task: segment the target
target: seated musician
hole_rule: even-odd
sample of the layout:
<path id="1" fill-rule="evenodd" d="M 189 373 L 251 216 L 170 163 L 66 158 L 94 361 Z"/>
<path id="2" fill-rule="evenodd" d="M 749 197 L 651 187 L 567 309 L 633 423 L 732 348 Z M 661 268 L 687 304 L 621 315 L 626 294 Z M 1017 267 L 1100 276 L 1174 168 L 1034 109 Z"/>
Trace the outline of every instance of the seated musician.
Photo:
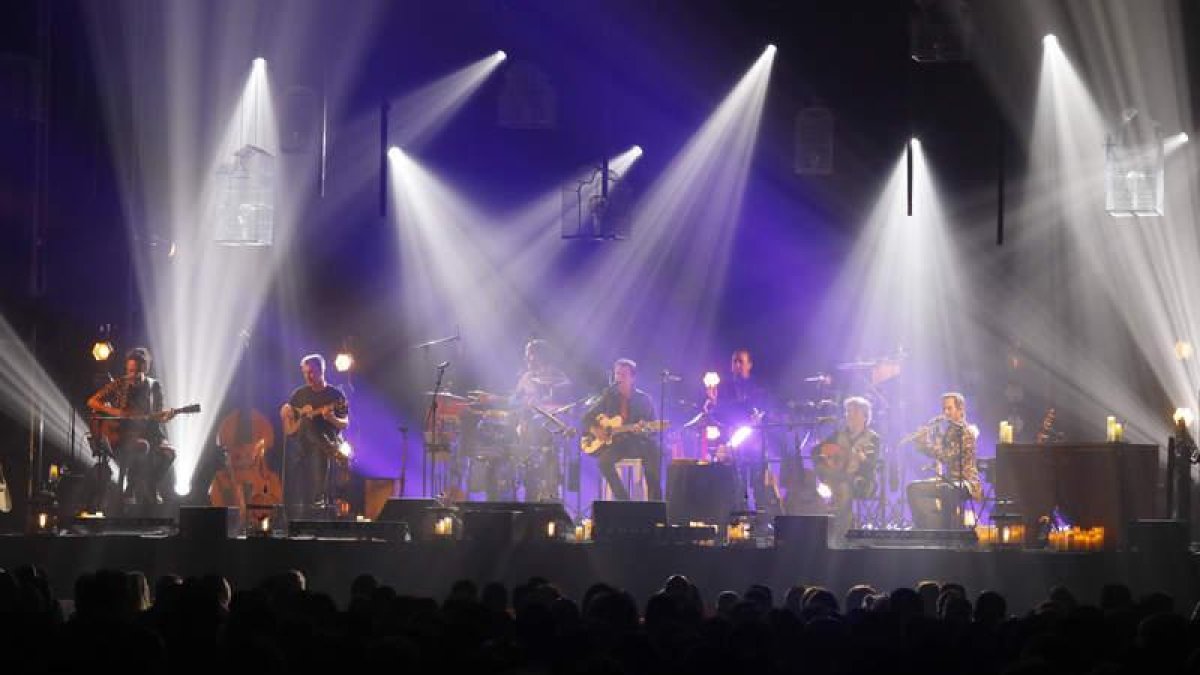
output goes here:
<path id="1" fill-rule="evenodd" d="M 637 364 L 630 359 L 622 358 L 613 363 L 614 384 L 607 388 L 596 402 L 584 413 L 583 426 L 588 433 L 600 435 L 606 432 L 597 428 L 596 422 L 601 414 L 609 418 L 620 416 L 622 425 L 636 424 L 655 420 L 655 412 L 650 395 L 635 387 Z M 646 481 L 649 500 L 656 501 L 662 500 L 662 487 L 660 477 L 661 454 L 652 434 L 636 432 L 616 434 L 609 445 L 597 453 L 598 466 L 616 500 L 629 501 L 628 491 L 620 479 L 615 467 L 618 460 L 641 458 Z"/>
<path id="2" fill-rule="evenodd" d="M 329 486 L 330 463 L 339 457 L 343 441 L 340 433 L 349 426 L 348 405 L 346 397 L 340 389 L 327 383 L 325 376 L 325 358 L 318 354 L 309 354 L 300 361 L 305 385 L 295 389 L 280 411 L 285 435 L 295 439 L 298 445 L 298 452 L 292 462 L 296 470 L 295 490 L 288 488 L 288 492 L 299 497 L 297 501 L 306 508 L 319 513 L 332 504 Z"/>
<path id="3" fill-rule="evenodd" d="M 824 439 L 818 447 L 814 463 L 818 477 L 830 488 L 834 511 L 833 531 L 836 536 L 842 536 L 851 526 L 853 499 L 869 497 L 872 489 L 880 444 L 880 437 L 870 426 L 872 415 L 872 404 L 868 399 L 860 397 L 849 397 L 843 401 L 844 425 L 837 432 Z"/>
<path id="4" fill-rule="evenodd" d="M 174 417 L 174 411 L 163 408 L 163 388 L 159 381 L 147 375 L 152 361 L 149 350 L 139 346 L 126 355 L 124 376 L 107 383 L 87 401 L 88 408 L 105 416 L 117 419 L 114 451 L 128 484 L 120 487 L 139 505 L 161 503 L 169 488 L 160 486 L 175 458 L 175 451 L 169 442 L 164 424 Z"/>
<path id="5" fill-rule="evenodd" d="M 951 392 L 942 395 L 942 414 L 917 433 L 916 444 L 918 450 L 936 460 L 939 466 L 939 475 L 934 478 L 912 482 L 906 489 L 914 525 L 917 529 L 949 529 L 962 527 L 961 505 L 966 499 L 978 500 L 982 494 L 976 459 L 976 429 L 966 421 L 965 398 L 961 393 Z"/>
<path id="6" fill-rule="evenodd" d="M 525 501 L 548 501 L 559 497 L 559 475 L 558 458 L 553 435 L 546 426 L 546 419 L 536 408 L 546 412 L 563 399 L 571 381 L 551 360 L 549 343 L 540 339 L 532 339 L 524 346 L 525 368 L 520 375 L 510 401 L 515 408 L 517 436 L 521 446 L 517 468 L 521 482 L 525 487 Z"/>

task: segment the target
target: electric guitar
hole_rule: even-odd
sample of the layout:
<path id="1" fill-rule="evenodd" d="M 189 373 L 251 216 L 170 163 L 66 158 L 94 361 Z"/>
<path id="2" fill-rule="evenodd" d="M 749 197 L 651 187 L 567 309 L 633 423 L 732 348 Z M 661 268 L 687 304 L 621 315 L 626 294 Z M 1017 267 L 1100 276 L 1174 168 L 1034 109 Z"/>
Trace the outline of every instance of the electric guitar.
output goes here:
<path id="1" fill-rule="evenodd" d="M 668 421 L 646 421 L 625 425 L 620 415 L 610 417 L 600 413 L 590 427 L 588 432 L 580 438 L 580 448 L 586 455 L 593 455 L 612 444 L 614 437 L 619 434 L 656 432 L 666 429 L 668 425 Z"/>

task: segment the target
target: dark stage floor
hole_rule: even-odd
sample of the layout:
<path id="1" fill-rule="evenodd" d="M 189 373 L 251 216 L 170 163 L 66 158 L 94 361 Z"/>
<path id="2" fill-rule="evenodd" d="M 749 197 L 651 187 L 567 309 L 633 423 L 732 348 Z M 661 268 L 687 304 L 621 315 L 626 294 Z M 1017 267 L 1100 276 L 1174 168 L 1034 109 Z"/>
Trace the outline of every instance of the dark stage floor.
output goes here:
<path id="1" fill-rule="evenodd" d="M 1038 551 L 939 550 L 933 549 L 827 549 L 823 547 L 749 548 L 621 543 L 531 543 L 500 546 L 469 542 L 391 543 L 376 541 L 296 539 L 241 539 L 195 541 L 178 537 L 104 536 L 0 536 L 0 566 L 9 567 L 30 562 L 45 566 L 60 597 L 69 597 L 72 583 L 79 573 L 103 567 L 142 571 L 151 576 L 172 572 L 187 575 L 217 572 L 229 577 L 236 587 L 253 584 L 268 574 L 292 567 L 305 571 L 312 588 L 331 593 L 343 603 L 352 578 L 367 571 L 403 593 L 442 597 L 458 578 L 514 584 L 536 574 L 550 579 L 568 594 L 579 597 L 589 584 L 602 580 L 628 589 L 643 599 L 673 573 L 684 573 L 700 586 L 709 602 L 723 589 L 744 590 L 750 583 L 767 583 L 780 594 L 793 584 L 822 584 L 840 594 L 852 584 L 865 582 L 886 590 L 923 579 L 955 580 L 965 584 L 973 595 L 986 588 L 1004 592 L 1013 611 L 1023 611 L 1041 600 L 1052 585 L 1065 584 L 1082 599 L 1095 601 L 1103 583 L 1127 583 L 1137 595 L 1160 590 L 1174 595 L 1179 609 L 1187 611 L 1200 595 L 1196 556 L 1185 552 L 1159 553 L 1137 552 L 1059 553 Z"/>

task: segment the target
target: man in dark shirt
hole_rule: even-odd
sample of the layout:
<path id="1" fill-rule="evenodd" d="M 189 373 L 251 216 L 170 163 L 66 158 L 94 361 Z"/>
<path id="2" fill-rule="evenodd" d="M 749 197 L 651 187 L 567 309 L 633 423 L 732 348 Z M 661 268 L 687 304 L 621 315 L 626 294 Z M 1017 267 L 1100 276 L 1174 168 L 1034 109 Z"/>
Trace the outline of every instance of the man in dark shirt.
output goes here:
<path id="1" fill-rule="evenodd" d="M 768 399 L 766 392 L 751 375 L 754 364 L 749 349 L 739 348 L 732 353 L 729 376 L 714 387 L 707 387 L 703 407 L 710 419 L 720 427 L 722 432 L 722 443 L 728 443 L 741 428 L 752 429 L 748 436 L 743 436 L 739 447 L 730 449 L 739 468 L 743 494 L 753 493 L 756 508 L 772 514 L 781 513 L 781 505 L 774 478 L 766 461 L 765 447 L 772 444 L 763 423 L 767 421 Z"/>
<path id="2" fill-rule="evenodd" d="M 287 403 L 280 410 L 285 435 L 295 439 L 299 450 L 294 463 L 299 474 L 295 492 L 304 506 L 321 511 L 330 505 L 328 481 L 331 461 L 344 456 L 341 432 L 349 426 L 348 406 L 347 399 L 341 390 L 325 381 L 325 360 L 320 354 L 310 354 L 301 359 L 301 368 L 306 384 L 293 391 Z"/>
<path id="3" fill-rule="evenodd" d="M 612 444 L 597 452 L 598 466 L 616 500 L 629 501 L 628 491 L 618 476 L 615 466 L 617 461 L 624 459 L 641 459 L 646 480 L 648 497 L 653 501 L 660 501 L 662 497 L 662 487 L 660 477 L 661 454 L 652 437 L 646 433 L 633 432 L 614 435 Z M 613 368 L 614 384 L 607 388 L 597 402 L 584 414 L 583 425 L 585 430 L 591 430 L 600 414 L 609 417 L 620 416 L 623 425 L 655 421 L 655 412 L 651 398 L 647 393 L 635 387 L 637 364 L 626 357 L 615 361 Z"/>
<path id="4" fill-rule="evenodd" d="M 107 383 L 88 400 L 87 405 L 93 411 L 112 418 L 118 418 L 115 454 L 129 485 L 121 486 L 140 505 L 152 504 L 163 500 L 157 487 L 175 459 L 175 451 L 169 443 L 164 423 L 174 417 L 174 412 L 163 408 L 163 388 L 158 380 L 147 376 L 152 359 L 149 350 L 139 346 L 126 355 L 124 376 Z"/>

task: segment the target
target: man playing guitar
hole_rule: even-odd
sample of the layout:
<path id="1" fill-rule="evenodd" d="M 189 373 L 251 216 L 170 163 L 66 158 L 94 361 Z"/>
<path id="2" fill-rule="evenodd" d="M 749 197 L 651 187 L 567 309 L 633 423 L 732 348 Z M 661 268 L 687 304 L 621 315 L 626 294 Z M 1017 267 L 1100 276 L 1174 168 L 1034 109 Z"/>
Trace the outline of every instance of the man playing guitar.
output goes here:
<path id="1" fill-rule="evenodd" d="M 293 463 L 298 475 L 297 488 L 291 493 L 298 496 L 302 505 L 319 513 L 331 504 L 329 489 L 330 462 L 337 457 L 343 441 L 340 433 L 349 426 L 348 403 L 343 391 L 325 381 L 325 358 L 318 354 L 309 354 L 301 359 L 301 368 L 306 384 L 294 390 L 289 399 L 281 408 L 280 413 L 285 435 L 296 440 L 299 449 Z"/>
<path id="2" fill-rule="evenodd" d="M 596 423 L 602 415 L 608 418 L 620 417 L 623 425 L 637 425 L 655 420 L 655 412 L 651 398 L 647 393 L 635 387 L 637 363 L 629 359 L 621 358 L 614 363 L 613 370 L 614 384 L 606 389 L 584 415 L 583 420 L 584 427 L 590 434 L 604 434 L 608 432 Z M 662 500 L 662 487 L 660 477 L 661 452 L 648 434 L 633 431 L 615 435 L 609 445 L 596 453 L 599 469 L 616 500 L 629 501 L 628 491 L 618 476 L 615 465 L 621 459 L 641 458 L 646 479 L 648 498 L 653 501 Z"/>
<path id="3" fill-rule="evenodd" d="M 871 483 L 878 458 L 880 437 L 870 426 L 872 415 L 872 404 L 868 399 L 855 396 L 843 400 L 844 426 L 821 443 L 816 450 L 814 464 L 818 477 L 831 489 L 834 512 L 833 530 L 836 536 L 843 536 L 851 525 L 853 499 L 868 497 L 873 487 Z"/>
<path id="4" fill-rule="evenodd" d="M 128 480 L 128 486 L 121 486 L 140 506 L 162 502 L 159 485 L 175 459 L 175 451 L 169 442 L 164 424 L 174 417 L 176 410 L 163 408 L 163 389 L 159 381 L 147 375 L 152 360 L 149 350 L 139 346 L 128 353 L 125 362 L 125 375 L 106 384 L 87 401 L 88 408 L 115 423 L 115 439 L 113 443 L 117 460 Z"/>

